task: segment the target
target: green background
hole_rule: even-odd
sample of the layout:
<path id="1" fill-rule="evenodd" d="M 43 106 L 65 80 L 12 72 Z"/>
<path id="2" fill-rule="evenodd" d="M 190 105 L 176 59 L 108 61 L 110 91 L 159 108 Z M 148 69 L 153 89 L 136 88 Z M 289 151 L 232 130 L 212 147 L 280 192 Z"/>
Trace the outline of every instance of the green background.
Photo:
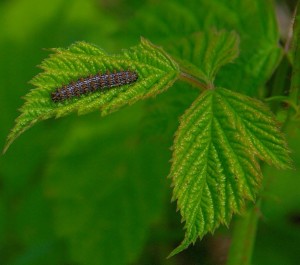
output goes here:
<path id="1" fill-rule="evenodd" d="M 45 121 L 37 125 L 18 138 L 5 155 L 0 157 L 0 264 L 8 265 L 85 264 L 150 264 L 186 264 L 224 264 L 229 243 L 231 230 L 221 227 L 214 236 L 208 235 L 194 246 L 170 259 L 165 258 L 182 240 L 184 232 L 175 203 L 171 203 L 171 180 L 166 178 L 169 172 L 173 136 L 179 123 L 178 119 L 197 96 L 199 92 L 180 82 L 165 93 L 123 109 L 104 118 L 98 113 L 81 116 L 72 115 L 62 119 Z M 27 82 L 40 71 L 36 66 L 50 53 L 46 48 L 65 47 L 78 40 L 94 43 L 112 53 L 137 44 L 141 35 L 162 46 L 169 41 L 198 30 L 208 30 L 212 28 L 235 30 L 241 35 L 241 55 L 237 63 L 223 68 L 216 82 L 252 96 L 259 96 L 278 61 L 278 30 L 273 18 L 274 10 L 268 4 L 259 6 L 260 1 L 244 1 L 244 5 L 229 0 L 230 9 L 220 1 L 189 1 L 184 7 L 174 1 L 166 1 L 163 5 L 156 1 L 103 1 L 81 0 L 69 1 L 8 0 L 0 2 L 0 142 L 2 146 L 19 113 L 18 109 L 23 103 L 22 97 L 32 88 Z M 263 195 L 263 204 L 253 260 L 253 264 L 276 265 L 299 265 L 300 225 L 300 180 L 299 176 L 300 156 L 299 122 L 288 133 L 296 170 L 285 172 L 267 169 L 267 188 Z M 239 69 L 248 59 L 248 64 L 244 69 Z"/>

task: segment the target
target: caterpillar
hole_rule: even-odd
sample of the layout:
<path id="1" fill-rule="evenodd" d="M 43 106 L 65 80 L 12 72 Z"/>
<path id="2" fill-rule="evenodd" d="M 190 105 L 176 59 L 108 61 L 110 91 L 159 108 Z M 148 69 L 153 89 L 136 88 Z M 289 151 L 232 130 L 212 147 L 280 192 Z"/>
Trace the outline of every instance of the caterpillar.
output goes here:
<path id="1" fill-rule="evenodd" d="M 108 70 L 105 74 L 99 73 L 92 75 L 88 76 L 90 77 L 81 78 L 76 81 L 74 81 L 67 85 L 65 85 L 55 91 L 51 93 L 51 98 L 53 102 L 60 102 L 69 99 L 73 97 L 79 97 L 84 94 L 85 94 L 99 90 L 103 90 L 128 84 L 131 84 L 137 81 L 138 77 L 137 72 L 128 70 L 124 71 L 122 70 L 118 72 L 116 70 L 112 73 L 108 72 Z"/>

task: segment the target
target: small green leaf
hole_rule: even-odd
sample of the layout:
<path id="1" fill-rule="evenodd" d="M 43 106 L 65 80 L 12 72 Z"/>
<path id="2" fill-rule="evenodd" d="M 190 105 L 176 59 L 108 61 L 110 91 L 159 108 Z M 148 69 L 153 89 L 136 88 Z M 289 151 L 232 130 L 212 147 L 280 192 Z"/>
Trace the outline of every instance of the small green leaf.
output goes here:
<path id="1" fill-rule="evenodd" d="M 9 146 L 19 135 L 39 121 L 54 117 L 61 117 L 76 111 L 81 114 L 100 109 L 102 114 L 104 115 L 116 110 L 127 104 L 132 104 L 141 99 L 156 95 L 162 92 L 172 85 L 177 78 L 179 72 L 177 64 L 160 48 L 155 46 L 148 41 L 142 38 L 139 45 L 116 55 L 110 55 L 93 45 L 83 42 L 78 42 L 65 49 L 51 49 L 54 53 L 47 59 L 42 62 L 41 67 L 44 71 L 36 76 L 31 82 L 36 88 L 30 91 L 25 97 L 26 101 L 21 110 L 22 114 L 17 118 L 15 127 L 12 130 L 8 137 L 4 152 L 6 151 Z M 50 94 L 58 88 L 84 77 L 101 72 L 119 70 L 122 69 L 129 69 L 138 72 L 138 80 L 133 84 L 111 89 L 104 93 L 100 91 L 84 96 L 57 103 L 52 102 Z"/>
<path id="2" fill-rule="evenodd" d="M 189 73 L 191 73 L 196 76 L 207 84 L 212 84 L 219 69 L 224 65 L 233 61 L 239 54 L 239 36 L 234 32 L 218 31 L 212 30 L 208 32 L 198 32 L 193 34 L 186 38 L 183 38 L 168 48 L 168 50 L 171 54 L 176 56 L 178 61 L 182 67 L 187 69 Z"/>
<path id="3" fill-rule="evenodd" d="M 246 200 L 254 201 L 261 184 L 262 175 L 258 158 L 280 168 L 288 168 L 290 164 L 289 153 L 286 142 L 273 115 L 262 102 L 223 88 L 217 88 L 213 90 L 206 90 L 192 105 L 181 118 L 181 123 L 176 135 L 174 146 L 173 161 L 170 175 L 173 179 L 174 190 L 172 198 L 177 200 L 178 207 L 185 222 L 186 235 L 182 245 L 173 251 L 171 255 L 178 253 L 204 234 L 212 232 L 222 223 L 228 225 L 233 213 L 241 213 L 245 206 Z"/>

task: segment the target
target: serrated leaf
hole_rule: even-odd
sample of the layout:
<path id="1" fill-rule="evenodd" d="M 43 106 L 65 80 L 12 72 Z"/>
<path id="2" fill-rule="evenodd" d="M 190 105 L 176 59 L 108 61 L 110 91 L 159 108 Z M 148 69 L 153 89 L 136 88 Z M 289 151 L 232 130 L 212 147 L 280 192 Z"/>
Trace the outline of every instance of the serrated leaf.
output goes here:
<path id="1" fill-rule="evenodd" d="M 110 55 L 93 45 L 83 42 L 78 42 L 65 49 L 51 49 L 54 53 L 47 59 L 42 62 L 41 67 L 44 71 L 36 76 L 31 83 L 37 87 L 29 92 L 25 97 L 26 101 L 21 110 L 22 114 L 17 118 L 15 127 L 12 130 L 8 137 L 4 152 L 5 152 L 11 143 L 23 132 L 34 125 L 36 122 L 53 117 L 61 117 L 76 111 L 80 114 L 88 113 L 100 108 L 102 114 L 105 115 L 127 104 L 132 104 L 141 99 L 156 95 L 162 92 L 172 85 L 177 78 L 179 72 L 177 64 L 160 48 L 155 46 L 145 39 L 141 39 L 141 43 L 137 46 L 116 55 Z M 64 102 L 54 103 L 51 99 L 50 94 L 58 88 L 80 78 L 101 72 L 119 70 L 122 69 L 129 69 L 138 72 L 138 80 L 133 84 L 111 89 L 105 92 L 98 91 L 79 98 L 73 98 Z"/>
<path id="2" fill-rule="evenodd" d="M 178 207 L 185 222 L 186 236 L 182 243 L 171 255 L 178 253 L 198 238 L 209 232 L 213 232 L 220 224 L 228 225 L 233 213 L 241 213 L 245 205 L 246 200 L 254 201 L 261 184 L 262 175 L 258 158 L 280 168 L 289 168 L 290 160 L 286 142 L 273 115 L 264 104 L 257 100 L 223 88 L 217 88 L 213 90 L 206 90 L 192 105 L 182 117 L 180 126 L 176 134 L 174 146 L 173 161 L 170 175 L 174 184 L 173 199 L 177 200 Z"/>
<path id="3" fill-rule="evenodd" d="M 233 61 L 239 54 L 239 36 L 234 32 L 218 31 L 212 30 L 208 32 L 198 32 L 177 41 L 167 49 L 175 57 L 182 67 L 188 69 L 188 72 L 205 82 L 207 85 L 212 84 L 219 69 L 222 66 Z"/>
<path id="4" fill-rule="evenodd" d="M 238 1 L 208 0 L 193 0 L 182 2 L 170 0 L 163 3 L 157 3 L 157 6 L 150 4 L 142 10 L 137 12 L 138 19 L 132 20 L 133 28 L 139 27 L 139 32 L 143 32 L 143 35 L 158 43 L 176 43 L 177 39 L 173 37 L 185 37 L 197 31 L 202 31 L 207 32 L 213 29 L 225 29 L 229 31 L 235 30 L 240 37 L 241 41 L 239 58 L 232 64 L 226 65 L 218 74 L 216 80 L 216 86 L 229 87 L 237 91 L 242 88 L 242 93 L 253 96 L 257 96 L 259 88 L 263 86 L 270 77 L 277 65 L 282 55 L 282 50 L 279 44 L 279 33 L 274 10 L 275 10 L 273 1 L 250 0 Z M 179 17 L 180 23 L 174 22 L 174 17 Z M 128 34 L 128 29 L 124 28 L 126 34 Z M 157 13 L 157 9 L 161 10 Z"/>

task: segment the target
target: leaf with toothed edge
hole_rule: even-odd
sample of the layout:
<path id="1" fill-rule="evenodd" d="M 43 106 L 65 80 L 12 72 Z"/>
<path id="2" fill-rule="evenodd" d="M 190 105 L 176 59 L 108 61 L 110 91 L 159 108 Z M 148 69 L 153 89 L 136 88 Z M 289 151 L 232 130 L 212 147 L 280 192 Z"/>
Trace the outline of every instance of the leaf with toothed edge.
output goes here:
<path id="1" fill-rule="evenodd" d="M 179 63 L 181 68 L 187 69 L 189 73 L 191 73 L 207 85 L 213 84 L 216 74 L 223 65 L 230 63 L 239 55 L 239 36 L 234 32 L 212 30 L 207 32 L 196 32 L 167 46 L 167 51 L 174 56 L 175 60 Z"/>
<path id="2" fill-rule="evenodd" d="M 175 81 L 180 73 L 177 64 L 159 47 L 142 38 L 139 45 L 123 51 L 120 54 L 110 55 L 105 52 L 96 46 L 83 42 L 78 42 L 65 49 L 51 49 L 54 53 L 48 58 L 44 60 L 40 66 L 44 71 L 33 78 L 31 82 L 36 88 L 32 89 L 25 97 L 26 102 L 20 110 L 21 114 L 16 120 L 15 126 L 12 130 L 9 135 L 3 152 L 5 152 L 12 142 L 23 132 L 33 126 L 36 122 L 48 119 L 52 117 L 61 117 L 76 111 L 80 114 L 84 114 L 99 109 L 100 109 L 103 116 L 117 110 L 127 104 L 132 104 L 139 100 L 159 94 L 171 86 Z M 84 77 L 101 72 L 111 71 L 123 69 L 128 69 L 136 71 L 139 78 L 133 85 L 126 85 L 108 90 L 104 93 L 100 91 L 88 94 L 79 98 L 73 98 L 64 102 L 54 103 L 51 99 L 50 94 L 58 88 Z"/>
<path id="3" fill-rule="evenodd" d="M 291 163 L 286 142 L 273 115 L 263 103 L 257 100 L 223 88 L 217 88 L 203 92 L 182 117 L 180 125 L 175 137 L 172 166 L 170 174 L 174 188 L 173 193 L 173 200 L 177 200 L 177 204 L 184 222 L 186 231 L 185 238 L 180 246 L 173 251 L 170 256 L 174 255 L 186 248 L 190 244 L 195 242 L 198 237 L 202 238 L 207 232 L 213 232 L 221 224 L 228 225 L 234 213 L 241 213 L 247 200 L 254 201 L 261 185 L 262 174 L 259 163 L 259 159 L 280 168 L 289 168 Z"/>

